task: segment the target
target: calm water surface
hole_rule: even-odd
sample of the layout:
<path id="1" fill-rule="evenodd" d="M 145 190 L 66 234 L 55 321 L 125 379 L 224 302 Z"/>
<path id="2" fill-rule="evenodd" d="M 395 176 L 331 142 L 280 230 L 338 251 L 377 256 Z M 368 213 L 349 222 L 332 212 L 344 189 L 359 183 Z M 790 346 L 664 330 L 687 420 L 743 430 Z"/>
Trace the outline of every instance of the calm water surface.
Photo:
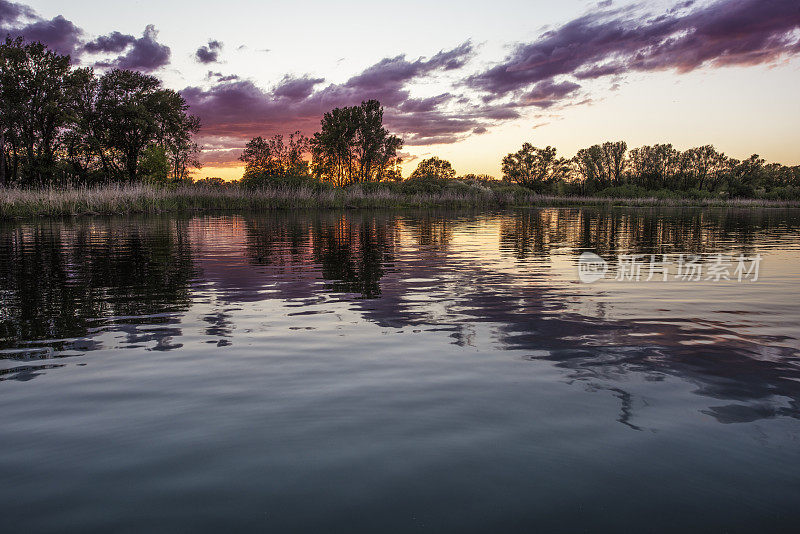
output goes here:
<path id="1" fill-rule="evenodd" d="M 0 489 L 3 532 L 209 532 L 251 530 L 279 532 L 797 532 L 800 505 L 800 211 L 547 209 L 483 214 L 338 212 L 92 219 L 6 223 L 0 227 Z M 577 258 L 587 250 L 612 260 L 625 253 L 762 254 L 758 281 L 577 282 Z"/>

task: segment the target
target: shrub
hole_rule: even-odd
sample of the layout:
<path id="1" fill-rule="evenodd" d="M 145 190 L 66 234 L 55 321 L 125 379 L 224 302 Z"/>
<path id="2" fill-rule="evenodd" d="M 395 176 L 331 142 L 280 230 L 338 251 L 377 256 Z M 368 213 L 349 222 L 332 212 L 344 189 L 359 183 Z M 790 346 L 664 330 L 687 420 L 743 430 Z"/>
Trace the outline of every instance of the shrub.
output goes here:
<path id="1" fill-rule="evenodd" d="M 254 172 L 246 172 L 240 181 L 241 185 L 248 188 L 283 187 L 299 188 L 305 186 L 312 187 L 320 181 L 306 173 L 302 173 L 262 171 L 256 171 Z"/>

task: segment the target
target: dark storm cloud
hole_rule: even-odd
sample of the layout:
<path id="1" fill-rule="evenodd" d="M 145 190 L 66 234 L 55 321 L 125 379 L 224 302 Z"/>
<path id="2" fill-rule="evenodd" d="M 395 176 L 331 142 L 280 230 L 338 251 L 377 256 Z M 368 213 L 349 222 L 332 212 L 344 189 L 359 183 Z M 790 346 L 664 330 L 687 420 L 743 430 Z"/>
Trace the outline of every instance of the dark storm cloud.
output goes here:
<path id="1" fill-rule="evenodd" d="M 218 61 L 219 54 L 222 48 L 222 42 L 215 40 L 209 40 L 208 44 L 198 48 L 195 53 L 195 57 L 198 62 L 205 64 L 214 63 Z"/>
<path id="2" fill-rule="evenodd" d="M 505 61 L 468 79 L 466 86 L 489 93 L 490 97 L 496 98 L 527 89 L 531 85 L 569 74 L 582 80 L 629 72 L 675 69 L 679 72 L 687 72 L 703 66 L 753 65 L 770 62 L 799 51 L 800 5 L 796 0 L 722 0 L 690 10 L 693 2 L 683 2 L 659 16 L 644 16 L 632 7 L 617 9 L 602 7 L 597 11 L 580 17 L 544 34 L 533 42 L 519 45 Z"/>

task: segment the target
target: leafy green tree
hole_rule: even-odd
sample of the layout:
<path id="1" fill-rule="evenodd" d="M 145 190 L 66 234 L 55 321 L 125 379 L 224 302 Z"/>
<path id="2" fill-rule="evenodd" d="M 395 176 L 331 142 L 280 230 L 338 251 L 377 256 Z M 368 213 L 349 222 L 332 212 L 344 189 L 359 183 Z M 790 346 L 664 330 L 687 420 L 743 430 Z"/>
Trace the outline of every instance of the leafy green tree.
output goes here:
<path id="1" fill-rule="evenodd" d="M 688 149 L 683 154 L 687 161 L 686 170 L 686 178 L 683 185 L 684 189 L 693 188 L 702 190 L 711 182 L 716 182 L 716 175 L 723 170 L 726 158 L 724 154 L 717 152 L 713 145 L 704 145 L 704 146 Z"/>
<path id="2" fill-rule="evenodd" d="M 157 145 L 150 145 L 142 151 L 139 163 L 139 176 L 144 180 L 152 183 L 163 184 L 167 182 L 170 176 L 171 167 L 170 166 L 170 161 L 165 148 Z"/>
<path id="3" fill-rule="evenodd" d="M 387 129 L 383 127 L 383 109 L 377 100 L 368 100 L 357 107 L 355 113 L 357 124 L 355 143 L 355 158 L 358 163 L 356 181 L 361 182 L 377 181 L 385 177 L 388 169 L 400 162 L 396 152 L 402 147 L 402 140 L 398 137 L 390 134 Z"/>
<path id="4" fill-rule="evenodd" d="M 572 159 L 573 168 L 582 188 L 582 192 L 590 192 L 598 188 L 605 187 L 601 163 L 601 153 L 599 145 L 595 145 L 591 147 L 580 149 Z"/>
<path id="5" fill-rule="evenodd" d="M 548 146 L 543 149 L 535 147 L 529 143 L 524 143 L 521 149 L 504 157 L 502 163 L 503 181 L 511 182 L 541 192 L 547 189 L 557 180 L 565 176 L 567 172 L 567 161 L 556 156 L 557 152 L 554 147 Z"/>
<path id="6" fill-rule="evenodd" d="M 285 142 L 283 135 L 275 135 L 267 140 L 260 136 L 254 138 L 249 141 L 239 159 L 245 163 L 245 170 L 242 182 L 247 185 L 256 186 L 272 182 L 276 183 L 299 182 L 310 178 L 307 156 L 309 149 L 309 138 L 303 135 L 299 131 L 289 135 Z"/>
<path id="7" fill-rule="evenodd" d="M 98 90 L 97 109 L 99 128 L 105 135 L 104 143 L 117 154 L 116 161 L 109 170 L 120 172 L 131 182 L 137 180 L 139 160 L 143 150 L 153 143 L 174 152 L 191 151 L 183 142 L 200 126 L 195 119 L 190 119 L 186 112 L 187 107 L 181 96 L 171 90 L 161 88 L 161 82 L 155 77 L 138 72 L 115 69 L 101 76 Z M 179 175 L 184 169 L 178 169 Z"/>
<path id="8" fill-rule="evenodd" d="M 755 197 L 756 189 L 762 185 L 764 177 L 764 168 L 765 160 L 761 158 L 757 154 L 753 154 L 748 159 L 741 161 L 734 160 L 729 173 L 727 182 L 728 194 L 733 197 Z"/>
<path id="9" fill-rule="evenodd" d="M 555 177 L 552 190 L 560 194 L 595 193 L 632 197 L 656 192 L 660 195 L 679 195 L 696 198 L 712 195 L 782 199 L 800 199 L 800 172 L 797 167 L 789 167 L 778 164 L 768 164 L 756 154 L 743 161 L 733 159 L 718 151 L 710 144 L 681 151 L 668 144 L 658 144 L 640 147 L 627 151 L 626 143 L 619 141 L 598 144 L 579 150 L 570 162 L 571 166 L 561 179 Z"/>
<path id="10" fill-rule="evenodd" d="M 57 173 L 56 156 L 62 130 L 68 122 L 70 105 L 69 98 L 70 58 L 51 51 L 41 43 L 25 43 L 21 38 L 15 39 L 7 38 L 4 44 L 0 45 L 0 127 L 3 149 L 3 183 L 7 182 L 5 160 L 6 144 L 10 145 L 12 179 L 25 184 L 44 184 L 52 180 Z"/>
<path id="11" fill-rule="evenodd" d="M 441 159 L 437 157 L 432 157 L 421 161 L 409 177 L 409 180 L 435 182 L 437 181 L 442 182 L 451 180 L 455 178 L 456 173 L 449 161 Z"/>
<path id="12" fill-rule="evenodd" d="M 220 188 L 224 187 L 229 184 L 223 179 L 219 177 L 207 177 L 194 181 L 194 184 L 200 186 L 216 188 Z"/>
<path id="13" fill-rule="evenodd" d="M 320 132 L 315 133 L 310 142 L 312 152 L 315 174 L 337 185 L 346 185 L 352 183 L 369 182 L 396 177 L 391 172 L 399 162 L 398 152 L 402 147 L 402 139 L 390 134 L 382 124 L 383 118 L 383 109 L 377 100 L 364 101 L 360 106 L 337 108 L 323 115 Z"/>
<path id="14" fill-rule="evenodd" d="M 631 183 L 650 189 L 677 188 L 677 182 L 687 161 L 681 157 L 681 153 L 670 144 L 657 144 L 650 146 L 644 146 L 631 150 L 629 158 L 629 165 L 631 173 Z"/>
<path id="15" fill-rule="evenodd" d="M 583 186 L 590 191 L 599 190 L 614 185 L 620 185 L 624 180 L 624 172 L 627 162 L 626 158 L 627 144 L 623 141 L 616 142 L 606 142 L 601 145 L 595 145 L 579 150 L 576 155 L 571 161 L 572 166 Z"/>
<path id="16" fill-rule="evenodd" d="M 102 181 L 139 179 L 140 160 L 152 146 L 157 146 L 169 158 L 172 179 L 185 179 L 189 168 L 199 166 L 197 159 L 199 147 L 192 141 L 200 126 L 199 119 L 188 114 L 188 105 L 177 92 L 162 88 L 158 78 L 131 71 L 112 70 L 98 79 L 90 68 L 72 68 L 69 56 L 59 55 L 40 43 L 8 38 L 0 47 L 0 184 L 43 185 L 50 183 L 94 183 Z M 148 154 L 149 165 L 154 155 Z"/>

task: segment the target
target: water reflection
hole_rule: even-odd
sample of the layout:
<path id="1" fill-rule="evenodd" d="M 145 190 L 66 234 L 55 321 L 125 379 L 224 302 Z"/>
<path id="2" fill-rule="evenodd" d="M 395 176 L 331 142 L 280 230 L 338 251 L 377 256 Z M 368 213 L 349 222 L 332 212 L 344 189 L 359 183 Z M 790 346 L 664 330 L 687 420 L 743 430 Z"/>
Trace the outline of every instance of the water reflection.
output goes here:
<path id="1" fill-rule="evenodd" d="M 691 208 L 650 208 L 595 210 L 574 208 L 526 211 L 504 219 L 501 228 L 501 246 L 511 251 L 519 258 L 549 254 L 552 250 L 567 246 L 577 249 L 591 249 L 603 256 L 622 253 L 641 254 L 691 253 L 702 254 L 716 252 L 724 245 L 728 251 L 748 253 L 755 247 L 775 239 L 788 238 L 793 243 L 799 223 L 798 210 L 772 209 L 755 210 L 734 208 L 710 210 Z"/>
<path id="2" fill-rule="evenodd" d="M 73 223 L 45 222 L 33 225 L 5 226 L 0 232 L 0 284 L 2 311 L 0 318 L 0 347 L 19 348 L 34 342 L 47 342 L 47 347 L 57 351 L 90 350 L 96 346 L 91 339 L 85 339 L 106 325 L 119 323 L 119 330 L 127 333 L 130 344 L 155 339 L 169 347 L 168 337 L 180 337 L 180 328 L 164 329 L 142 332 L 134 325 L 177 324 L 173 315 L 190 307 L 190 282 L 196 275 L 187 234 L 187 221 L 157 218 L 132 222 L 112 219 Z"/>
<path id="3" fill-rule="evenodd" d="M 622 318 L 611 312 L 620 305 L 604 297 L 603 290 L 581 286 L 557 276 L 558 265 L 574 266 L 574 257 L 586 248 L 607 256 L 622 253 L 729 252 L 789 254 L 781 265 L 794 265 L 798 258 L 800 215 L 794 210 L 592 209 L 545 209 L 493 214 L 339 212 L 289 213 L 188 218 L 119 218 L 15 224 L 0 228 L 0 337 L 3 379 L 28 380 L 63 365 L 63 358 L 99 349 L 139 349 L 163 351 L 185 348 L 196 339 L 185 332 L 195 315 L 199 317 L 200 342 L 223 349 L 238 344 L 240 304 L 291 304 L 296 329 L 314 330 L 304 315 L 336 312 L 328 302 L 345 302 L 366 323 L 386 329 L 437 332 L 457 346 L 507 351 L 510 357 L 550 362 L 562 372 L 563 379 L 611 394 L 620 402 L 618 421 L 636 430 L 636 396 L 625 388 L 626 377 L 634 375 L 654 382 L 673 376 L 696 385 L 695 394 L 712 400 L 703 412 L 722 423 L 745 422 L 781 416 L 800 418 L 800 371 L 797 339 L 789 325 L 798 317 L 796 308 L 766 319 L 770 303 L 753 291 L 746 296 L 747 314 L 667 317 L 659 310 L 664 298 L 648 285 L 634 289 L 647 302 Z M 796 291 L 796 269 L 777 281 L 777 294 Z M 268 329 L 269 313 L 265 312 L 260 328 Z"/>

